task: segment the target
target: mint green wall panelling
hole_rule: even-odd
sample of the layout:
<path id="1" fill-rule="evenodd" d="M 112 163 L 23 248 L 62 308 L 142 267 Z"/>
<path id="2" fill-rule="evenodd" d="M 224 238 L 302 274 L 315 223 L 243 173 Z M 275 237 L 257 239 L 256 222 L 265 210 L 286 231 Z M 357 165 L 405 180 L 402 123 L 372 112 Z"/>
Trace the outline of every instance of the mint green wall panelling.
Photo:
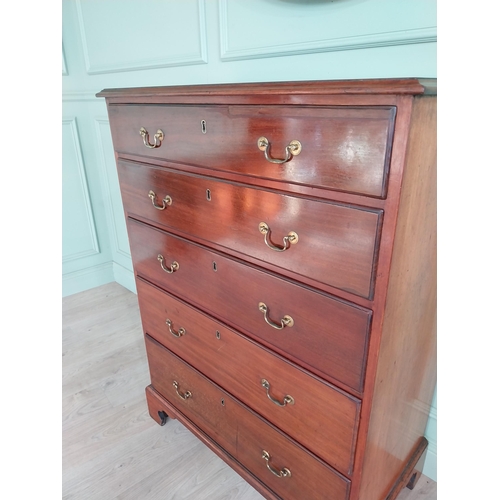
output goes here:
<path id="1" fill-rule="evenodd" d="M 393 46 L 334 51 L 243 60 L 225 61 L 221 59 L 221 41 L 224 24 L 219 18 L 220 12 L 219 3 L 215 1 L 205 2 L 207 64 L 198 64 L 100 74 L 87 75 L 76 2 L 65 0 L 63 4 L 63 37 L 67 65 L 72 73 L 62 81 L 65 92 L 86 92 L 93 93 L 107 87 L 118 87 L 262 81 L 403 77 L 407 76 L 436 77 L 436 42 L 407 44 Z M 414 2 L 401 2 L 396 13 L 389 11 L 387 2 L 380 1 L 377 16 L 391 18 L 394 25 L 405 22 L 409 15 L 407 4 L 414 5 Z M 422 21 L 422 29 L 427 29 L 435 23 L 435 1 L 419 0 L 419 17 Z M 170 47 L 161 43 L 162 33 L 157 33 L 156 49 L 165 59 L 176 46 Z M 256 12 L 266 12 L 268 5 L 268 0 L 253 0 L 249 3 Z M 287 28 L 282 19 L 275 16 L 273 22 L 277 33 Z M 110 22 L 107 33 L 108 38 L 113 39 L 118 36 L 116 24 Z M 115 57 L 122 61 L 127 58 L 126 45 L 118 48 Z M 251 41 L 243 42 L 257 44 L 261 38 L 266 35 L 256 28 Z M 289 9 L 298 9 L 295 2 L 279 1 Z M 81 2 L 89 10 L 95 5 L 108 2 Z M 147 29 L 138 27 L 134 36 L 139 37 Z M 86 37 L 90 39 L 95 30 L 86 28 Z M 101 50 L 106 50 L 106 39 L 101 38 Z M 138 2 L 141 6 L 152 6 L 154 2 Z M 312 12 L 319 12 L 313 6 L 314 2 L 308 2 Z M 300 36 L 296 28 L 289 28 L 290 32 Z M 322 40 L 318 31 L 316 42 L 320 44 Z M 229 0 L 229 12 L 233 6 L 234 0 Z M 121 17 L 126 17 L 125 10 L 120 8 Z M 342 0 L 336 5 L 352 3 Z M 321 26 L 324 21 L 319 17 L 317 23 Z M 376 32 L 375 23 L 371 32 Z M 184 43 L 182 38 L 177 44 Z M 144 56 L 150 56 L 146 50 Z"/>
<path id="2" fill-rule="evenodd" d="M 62 201 L 64 209 L 62 215 L 63 246 L 62 250 L 63 264 L 100 253 L 94 218 L 81 149 L 76 118 L 68 118 L 63 120 L 62 133 L 62 141 L 63 147 L 62 156 L 63 160 L 62 179 L 63 186 Z"/>
<path id="3" fill-rule="evenodd" d="M 429 445 L 427 451 L 426 459 L 424 464 L 423 473 L 437 482 L 437 388 L 436 388 L 433 399 L 427 426 L 425 432 L 425 437 L 429 440 Z"/>
<path id="4" fill-rule="evenodd" d="M 104 194 L 101 171 L 96 160 L 97 156 L 97 144 L 95 138 L 95 129 L 93 117 L 97 112 L 105 113 L 105 106 L 95 98 L 93 101 L 65 101 L 63 107 L 63 134 L 62 171 L 63 191 L 62 195 L 63 235 L 63 294 L 66 295 L 97 286 L 113 280 L 112 265 L 109 236 L 104 207 Z"/>
<path id="5" fill-rule="evenodd" d="M 108 225 L 112 230 L 111 239 L 113 256 L 118 259 L 123 258 L 130 260 L 131 256 L 130 252 L 129 241 L 127 236 L 125 219 L 119 184 L 116 164 L 114 155 L 109 122 L 107 117 L 103 117 L 95 119 L 96 132 L 96 136 L 99 147 L 98 151 L 101 155 L 100 159 L 103 175 L 103 181 L 105 188 L 105 195 Z M 119 263 L 123 265 L 127 263 L 127 260 L 123 260 Z"/>
<path id="6" fill-rule="evenodd" d="M 287 81 L 384 78 L 409 77 L 418 76 L 424 78 L 436 78 L 436 43 L 425 43 L 400 46 L 331 52 L 247 60 L 238 60 L 227 62 L 215 62 L 208 65 L 208 82 L 213 83 L 226 83 L 270 81 Z"/>
<path id="7" fill-rule="evenodd" d="M 76 0 L 82 46 L 88 74 L 104 73 L 203 63 L 206 63 L 205 0 L 157 0 L 144 2 L 135 0 L 108 0 L 104 2 L 92 2 Z"/>
<path id="8" fill-rule="evenodd" d="M 64 47 L 62 47 L 62 74 L 63 76 L 68 75 L 68 72 L 65 58 L 64 51 Z"/>
<path id="9" fill-rule="evenodd" d="M 110 241 L 114 272 L 116 281 L 132 291 L 136 290 L 127 231 L 116 166 L 108 117 L 104 116 L 95 118 L 95 128 L 100 169 L 102 173 L 102 182 L 105 195 L 104 200 Z"/>
<path id="10" fill-rule="evenodd" d="M 264 0 L 257 2 L 249 2 L 245 0 L 220 0 L 221 56 L 223 60 L 254 58 L 338 50 L 360 49 L 380 46 L 401 45 L 436 41 L 436 14 L 435 3 L 422 0 L 380 0 L 369 2 L 365 0 L 335 1 L 318 0 L 309 2 L 288 0 Z"/>
<path id="11" fill-rule="evenodd" d="M 113 22 L 106 18 L 106 31 L 102 34 L 86 17 L 83 26 L 78 10 L 78 3 L 74 0 L 63 0 L 62 6 L 63 22 L 62 29 L 66 63 L 70 72 L 69 76 L 63 79 L 63 91 L 65 98 L 75 94 L 79 97 L 84 93 L 88 93 L 87 98 L 95 99 L 95 93 L 109 87 L 167 85 L 194 83 L 207 83 L 207 64 L 189 63 L 186 47 L 191 46 L 190 37 L 194 36 L 200 39 L 201 46 L 196 49 L 197 57 L 206 58 L 204 51 L 207 45 L 206 24 L 200 23 L 207 16 L 199 12 L 198 5 L 206 11 L 210 5 L 217 11 L 217 4 L 215 0 L 208 3 L 191 0 L 187 3 L 198 10 L 183 22 L 177 19 L 177 25 L 184 25 L 185 30 L 182 37 L 169 44 L 165 43 L 166 25 L 162 25 L 161 29 L 151 30 L 147 23 L 141 27 L 134 22 L 135 10 L 127 11 L 124 7 L 125 2 L 119 1 L 116 10 L 119 15 L 120 22 Z M 104 2 L 83 0 L 81 4 L 85 15 L 95 16 L 94 9 L 102 10 L 104 4 L 117 4 L 108 0 Z M 142 45 L 141 52 L 144 59 L 134 60 L 129 53 L 132 38 L 137 40 L 137 48 L 146 37 L 153 41 Z M 86 51 L 90 60 L 91 70 L 103 65 L 105 70 L 111 70 L 114 63 L 122 67 L 115 72 L 87 74 Z M 153 6 L 164 2 L 135 0 L 132 4 L 143 9 L 150 9 L 154 12 Z M 109 45 L 113 40 L 122 38 L 126 35 L 127 39 L 116 48 L 108 53 Z M 165 66 L 152 69 L 147 69 L 154 56 Z M 125 32 L 121 29 L 120 25 L 130 25 L 134 28 Z M 99 41 L 93 49 L 86 48 L 94 43 L 97 36 Z M 99 51 L 105 51 L 107 56 L 99 55 Z M 182 6 L 185 2 L 177 2 Z"/>
<path id="12" fill-rule="evenodd" d="M 63 273 L 62 288 L 63 296 L 68 295 L 113 281 L 113 269 L 108 257 L 102 254 L 102 246 L 99 241 L 95 212 L 96 204 L 91 201 L 91 191 L 81 147 L 79 128 L 76 117 L 64 117 L 62 124 L 62 183 L 63 187 L 62 200 L 62 239 Z"/>

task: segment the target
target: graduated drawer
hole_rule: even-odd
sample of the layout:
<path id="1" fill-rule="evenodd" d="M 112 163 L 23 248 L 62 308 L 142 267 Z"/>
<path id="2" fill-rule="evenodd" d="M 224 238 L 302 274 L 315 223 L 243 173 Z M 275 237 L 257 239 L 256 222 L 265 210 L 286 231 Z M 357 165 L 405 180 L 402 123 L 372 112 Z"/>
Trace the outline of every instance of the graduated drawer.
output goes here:
<path id="1" fill-rule="evenodd" d="M 153 388 L 226 451 L 280 496 L 287 499 L 298 498 L 338 500 L 347 498 L 350 482 L 345 478 L 301 447 L 184 362 L 155 341 L 146 336 L 146 346 Z M 286 477 L 279 477 L 280 472 L 284 473 L 286 468 L 288 472 Z M 264 451 L 270 455 L 267 461 L 263 457 Z M 277 476 L 270 469 L 274 470 Z"/>
<path id="2" fill-rule="evenodd" d="M 341 472 L 347 475 L 351 475 L 353 457 L 356 438 L 360 404 L 359 400 L 310 375 L 240 334 L 143 281 L 137 279 L 137 289 L 144 331 L 254 410 Z M 314 415 L 314 419 L 304 420 L 307 414 Z"/>
<path id="3" fill-rule="evenodd" d="M 241 262 L 128 218 L 128 227 L 133 260 L 136 274 L 200 308 L 231 326 L 264 343 L 293 361 L 319 375 L 344 384 L 360 392 L 363 384 L 367 342 L 371 316 L 371 311 L 341 301 L 270 274 Z M 266 322 L 282 327 L 282 318 L 289 326 L 277 329 Z M 289 315 L 293 321 L 293 326 L 285 319 Z M 267 305 L 267 312 L 262 310 L 261 303 Z M 160 254 L 162 262 L 157 259 Z"/>
<path id="4" fill-rule="evenodd" d="M 114 146 L 116 152 L 146 156 L 262 178 L 378 197 L 385 197 L 395 114 L 395 107 L 314 107 L 292 106 L 221 106 L 141 105 L 112 105 L 108 109 Z M 268 157 L 272 160 L 289 160 L 281 164 L 268 161 L 263 150 L 259 149 L 258 140 L 264 136 L 269 142 Z M 300 153 L 294 156 L 285 151 L 291 141 L 299 141 L 301 148 Z M 158 148 L 148 148 L 144 142 L 154 147 L 154 136 L 159 129 L 165 134 Z M 145 139 L 139 134 L 142 127 L 149 133 Z"/>
<path id="5" fill-rule="evenodd" d="M 118 167 L 122 197 L 125 209 L 129 215 L 136 215 L 231 249 L 291 271 L 297 274 L 363 297 L 370 297 L 372 293 L 374 271 L 378 249 L 378 238 L 382 217 L 382 211 L 352 208 L 329 202 L 321 202 L 227 183 L 135 163 L 119 162 Z M 298 238 L 287 243 L 282 239 L 292 231 Z M 260 232 L 259 227 L 261 223 L 267 224 L 269 231 L 267 235 Z M 285 250 L 281 251 L 273 250 L 270 246 Z M 166 195 L 171 199 L 164 202 Z"/>

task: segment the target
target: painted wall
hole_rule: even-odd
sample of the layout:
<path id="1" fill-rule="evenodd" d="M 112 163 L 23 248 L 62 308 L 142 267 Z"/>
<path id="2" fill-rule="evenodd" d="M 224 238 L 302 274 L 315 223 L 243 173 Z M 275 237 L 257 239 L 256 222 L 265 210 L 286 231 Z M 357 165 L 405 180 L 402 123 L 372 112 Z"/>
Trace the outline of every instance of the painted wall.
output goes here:
<path id="1" fill-rule="evenodd" d="M 115 281 L 135 292 L 130 252 L 119 190 L 105 101 L 94 97 L 102 88 L 192 84 L 272 81 L 408 77 L 436 77 L 436 0 L 217 0 L 62 0 L 63 38 L 62 63 L 63 111 L 62 122 L 63 144 L 63 294 L 67 295 Z M 426 434 L 430 442 L 424 473 L 436 480 L 437 443 L 436 439 L 437 407 L 434 400 Z"/>

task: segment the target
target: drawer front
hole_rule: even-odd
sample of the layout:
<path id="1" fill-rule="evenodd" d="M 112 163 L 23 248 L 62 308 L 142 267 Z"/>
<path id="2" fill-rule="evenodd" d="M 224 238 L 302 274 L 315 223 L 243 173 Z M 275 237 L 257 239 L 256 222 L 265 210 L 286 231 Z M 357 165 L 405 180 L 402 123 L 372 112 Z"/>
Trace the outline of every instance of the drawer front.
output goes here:
<path id="1" fill-rule="evenodd" d="M 324 294 L 318 293 L 255 268 L 136 221 L 129 219 L 128 224 L 132 255 L 136 274 L 143 277 L 211 314 L 231 326 L 266 344 L 293 361 L 321 376 L 338 381 L 360 392 L 363 384 L 367 340 L 371 317 L 371 311 L 342 302 Z M 173 262 L 178 263 L 178 269 L 173 272 L 165 272 L 174 269 Z M 157 259 L 160 254 L 163 258 L 163 264 Z M 288 319 L 288 315 L 293 321 L 293 327 Z M 266 312 L 261 304 L 268 306 Z"/>
<path id="2" fill-rule="evenodd" d="M 347 498 L 349 484 L 348 480 L 296 444 L 224 391 L 220 389 L 173 354 L 153 340 L 146 336 L 146 346 L 150 369 L 152 386 L 164 397 L 204 432 L 211 437 L 230 454 L 271 489 L 284 498 L 298 498 L 338 500 Z M 278 473 L 286 467 L 290 473 L 287 477 L 277 477 L 268 469 L 267 465 Z M 263 457 L 264 451 L 270 455 L 267 462 Z"/>
<path id="3" fill-rule="evenodd" d="M 262 178 L 378 197 L 385 197 L 394 123 L 395 107 L 358 107 L 212 106 L 141 105 L 109 105 L 109 111 L 114 147 L 117 152 L 146 156 Z M 262 136 L 269 142 L 268 157 L 272 160 L 289 160 L 281 164 L 268 161 L 257 143 Z M 300 141 L 301 152 L 295 156 L 287 153 L 286 149 L 291 141 Z M 143 141 L 154 147 L 154 136 L 159 129 L 165 135 L 159 147 L 148 148 Z M 149 135 L 144 141 L 140 134 L 140 128 L 146 129 Z M 207 126 L 203 134 L 202 119 Z"/>
<path id="4" fill-rule="evenodd" d="M 137 289 L 144 331 L 200 371 L 206 374 L 217 384 L 232 394 L 314 453 L 344 474 L 351 475 L 359 412 L 360 401 L 309 375 L 269 351 L 180 301 L 141 280 L 137 280 Z M 304 417 L 310 413 L 315 417 L 304 425 Z M 292 400 L 286 400 L 284 396 L 291 396 Z"/>
<path id="5" fill-rule="evenodd" d="M 381 211 L 350 208 L 333 203 L 314 201 L 211 180 L 207 178 L 182 174 L 140 164 L 119 162 L 118 167 L 123 202 L 127 213 L 145 218 L 159 224 L 185 232 L 291 271 L 295 273 L 364 297 L 371 297 L 378 244 L 378 236 L 381 223 Z M 268 234 L 260 233 L 259 226 L 262 221 L 269 227 Z M 296 233 L 296 240 L 283 241 L 290 232 Z M 286 250 L 277 251 L 269 246 Z"/>

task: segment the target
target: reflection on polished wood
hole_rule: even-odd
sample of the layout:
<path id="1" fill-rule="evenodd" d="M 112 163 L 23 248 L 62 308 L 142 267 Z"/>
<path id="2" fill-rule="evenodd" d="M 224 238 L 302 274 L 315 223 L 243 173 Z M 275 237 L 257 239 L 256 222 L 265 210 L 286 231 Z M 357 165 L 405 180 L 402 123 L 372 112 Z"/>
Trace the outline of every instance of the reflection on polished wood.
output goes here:
<path id="1" fill-rule="evenodd" d="M 159 426 L 148 414 L 144 390 L 150 381 L 136 295 L 114 282 L 91 290 L 63 298 L 63 413 L 62 417 L 63 437 L 63 500 L 168 500 L 179 499 L 202 500 L 257 500 L 263 498 L 178 421 L 169 419 L 164 427 Z M 436 483 L 423 475 L 412 491 L 404 488 L 397 500 L 433 500 L 437 498 Z"/>

